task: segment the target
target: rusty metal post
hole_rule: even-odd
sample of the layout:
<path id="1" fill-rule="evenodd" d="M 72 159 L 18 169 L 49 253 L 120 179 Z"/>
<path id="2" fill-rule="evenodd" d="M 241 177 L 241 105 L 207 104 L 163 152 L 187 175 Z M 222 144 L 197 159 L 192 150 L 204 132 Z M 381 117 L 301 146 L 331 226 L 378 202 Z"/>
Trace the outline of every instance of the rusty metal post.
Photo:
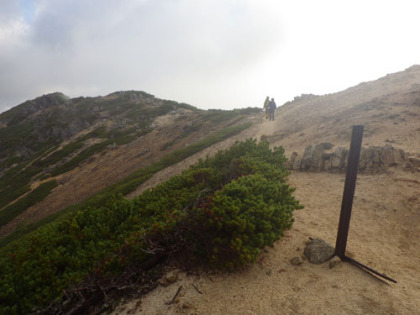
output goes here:
<path id="1" fill-rule="evenodd" d="M 391 282 L 398 283 L 395 280 L 345 255 L 350 221 L 353 201 L 355 190 L 358 168 L 362 140 L 363 136 L 364 126 L 358 125 L 353 126 L 352 135 L 348 160 L 347 170 L 343 196 L 338 231 L 335 250 L 335 254 L 344 261 L 347 261 L 367 272 L 373 275 L 381 277 Z"/>
<path id="2" fill-rule="evenodd" d="M 350 221 L 353 201 L 355 190 L 358 167 L 362 140 L 363 136 L 364 126 L 360 125 L 353 126 L 349 155 L 348 156 L 348 161 L 346 177 L 342 202 L 338 231 L 335 249 L 335 254 L 343 260 L 346 258 L 345 253 L 348 235 Z"/>

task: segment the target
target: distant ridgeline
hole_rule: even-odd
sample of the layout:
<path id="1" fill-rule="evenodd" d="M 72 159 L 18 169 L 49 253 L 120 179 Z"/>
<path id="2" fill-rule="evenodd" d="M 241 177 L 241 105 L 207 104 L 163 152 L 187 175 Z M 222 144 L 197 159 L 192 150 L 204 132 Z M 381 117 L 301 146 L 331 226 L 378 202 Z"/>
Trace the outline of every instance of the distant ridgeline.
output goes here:
<path id="1" fill-rule="evenodd" d="M 160 100 L 151 95 L 144 92 L 131 91 L 127 92 L 116 92 L 103 97 L 80 97 L 71 99 L 59 92 L 48 94 L 25 102 L 5 112 L 0 115 L 0 170 L 18 162 L 30 159 L 52 148 L 80 132 L 108 119 L 116 123 L 111 129 L 117 129 L 126 135 L 132 135 L 136 132 L 144 132 L 150 125 L 153 118 L 165 114 L 177 107 L 192 109 L 196 108 L 186 104 L 181 104 L 171 101 Z"/>
<path id="2" fill-rule="evenodd" d="M 288 164 L 289 169 L 304 171 L 324 171 L 340 173 L 346 171 L 349 150 L 343 147 L 337 147 L 333 150 L 334 146 L 330 143 L 322 143 L 314 145 L 308 145 L 305 149 L 303 156 L 294 151 L 290 156 Z M 420 159 L 411 156 L 401 149 L 397 149 L 390 145 L 382 147 L 374 146 L 362 148 L 359 163 L 359 172 L 370 174 L 377 174 L 386 172 L 391 167 L 399 167 L 407 170 L 416 171 L 420 171 Z"/>
<path id="3" fill-rule="evenodd" d="M 27 208 L 46 197 L 57 184 L 54 177 L 78 167 L 80 163 L 97 153 L 102 152 L 112 145 L 121 145 L 126 144 L 151 131 L 152 120 L 177 108 L 196 109 L 190 105 L 157 99 L 153 96 L 143 92 L 130 91 L 128 92 L 116 92 L 104 97 L 86 98 L 82 97 L 70 99 L 61 93 L 52 93 L 25 102 L 5 112 L 0 114 L 0 226 L 8 223 Z M 39 189 L 31 191 L 31 184 L 35 182 L 41 182 L 49 178 L 51 182 L 41 185 Z"/>

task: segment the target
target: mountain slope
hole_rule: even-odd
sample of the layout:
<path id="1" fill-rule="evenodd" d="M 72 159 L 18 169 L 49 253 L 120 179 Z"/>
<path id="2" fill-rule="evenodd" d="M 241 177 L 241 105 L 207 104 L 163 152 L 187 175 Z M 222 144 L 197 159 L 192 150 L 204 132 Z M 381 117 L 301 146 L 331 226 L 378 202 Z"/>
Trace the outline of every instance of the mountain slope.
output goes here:
<path id="1" fill-rule="evenodd" d="M 420 105 L 420 66 L 413 66 L 405 71 L 387 76 L 375 81 L 362 83 L 357 86 L 335 94 L 314 97 L 300 98 L 293 102 L 287 103 L 279 109 L 277 116 L 276 129 L 271 139 L 280 142 L 291 151 L 302 151 L 306 145 L 315 143 L 321 139 L 325 142 L 330 142 L 336 145 L 342 145 L 348 143 L 349 127 L 353 125 L 365 125 L 364 145 L 370 145 L 383 146 L 390 143 L 409 152 L 420 152 L 420 144 L 416 139 L 419 133 Z"/>
<path id="2" fill-rule="evenodd" d="M 113 93 L 105 97 L 68 99 L 60 93 L 53 93 L 22 104 L 0 115 L 1 127 L 0 146 L 4 149 L 0 158 L 0 226 L 0 236 L 8 235 L 19 225 L 36 222 L 69 206 L 77 204 L 121 180 L 137 169 L 151 165 L 169 153 L 201 141 L 213 133 L 249 122 L 255 109 L 227 111 L 212 110 L 208 111 L 199 110 L 189 105 L 158 99 L 144 92 L 129 91 Z M 55 182 L 56 186 L 46 198 L 26 209 L 17 207 L 15 202 L 21 198 L 32 199 L 32 192 L 45 181 Z"/>

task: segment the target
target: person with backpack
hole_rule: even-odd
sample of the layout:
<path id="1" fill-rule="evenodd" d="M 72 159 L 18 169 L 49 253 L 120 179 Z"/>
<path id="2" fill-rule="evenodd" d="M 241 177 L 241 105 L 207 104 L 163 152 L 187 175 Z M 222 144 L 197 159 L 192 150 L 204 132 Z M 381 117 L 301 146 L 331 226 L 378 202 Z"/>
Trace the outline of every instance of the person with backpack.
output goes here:
<path id="1" fill-rule="evenodd" d="M 268 119 L 269 117 L 268 111 L 268 107 L 270 100 L 269 101 L 269 96 L 267 96 L 264 102 L 263 109 L 263 110 L 265 113 L 265 118 Z"/>
<path id="2" fill-rule="evenodd" d="M 272 98 L 269 103 L 268 106 L 269 119 L 270 121 L 274 121 L 274 113 L 276 108 L 277 108 L 276 104 L 274 100 L 274 98 Z"/>

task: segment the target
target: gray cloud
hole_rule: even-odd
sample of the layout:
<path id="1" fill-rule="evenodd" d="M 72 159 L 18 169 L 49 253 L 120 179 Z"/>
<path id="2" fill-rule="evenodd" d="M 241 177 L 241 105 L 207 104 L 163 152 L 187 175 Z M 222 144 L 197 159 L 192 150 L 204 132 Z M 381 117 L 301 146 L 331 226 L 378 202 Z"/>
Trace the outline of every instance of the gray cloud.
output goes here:
<path id="1" fill-rule="evenodd" d="M 142 90 L 162 98 L 183 102 L 202 108 L 229 108 L 261 105 L 266 95 L 277 97 L 278 105 L 304 93 L 324 94 L 335 92 L 368 80 L 373 80 L 389 73 L 399 71 L 419 62 L 420 44 L 415 40 L 420 24 L 417 14 L 419 5 L 414 1 L 404 0 L 398 5 L 377 0 L 368 1 L 354 0 L 350 6 L 329 0 L 277 1 L 269 0 L 158 0 L 0 0 L 0 111 L 24 101 L 49 92 L 60 91 L 71 97 L 104 95 L 119 90 Z"/>
<path id="2" fill-rule="evenodd" d="M 117 90 L 134 88 L 154 93 L 159 97 L 176 97 L 191 94 L 191 100 L 200 100 L 200 95 L 194 95 L 197 85 L 202 85 L 201 90 L 214 91 L 222 80 L 259 61 L 274 47 L 273 37 L 277 36 L 274 21 L 257 15 L 243 1 L 194 1 L 190 0 L 160 1 L 106 1 L 102 0 L 78 1 L 63 0 L 59 1 L 43 0 L 37 2 L 37 13 L 32 22 L 18 36 L 19 40 L 13 40 L 13 49 L 0 54 L 0 109 L 42 94 L 60 89 L 65 93 L 75 96 L 93 93 L 104 94 Z M 204 100 L 194 106 L 208 106 Z M 188 92 L 180 93 L 179 88 L 185 88 Z M 6 8 L 1 2 L 0 12 Z M 17 10 L 16 5 L 7 10 Z"/>
<path id="3" fill-rule="evenodd" d="M 19 16 L 20 11 L 19 9 L 19 5 L 17 1 L 1 0 L 0 1 L 0 9 L 1 7 L 0 14 L 0 26 L 2 26 L 7 23 Z"/>

